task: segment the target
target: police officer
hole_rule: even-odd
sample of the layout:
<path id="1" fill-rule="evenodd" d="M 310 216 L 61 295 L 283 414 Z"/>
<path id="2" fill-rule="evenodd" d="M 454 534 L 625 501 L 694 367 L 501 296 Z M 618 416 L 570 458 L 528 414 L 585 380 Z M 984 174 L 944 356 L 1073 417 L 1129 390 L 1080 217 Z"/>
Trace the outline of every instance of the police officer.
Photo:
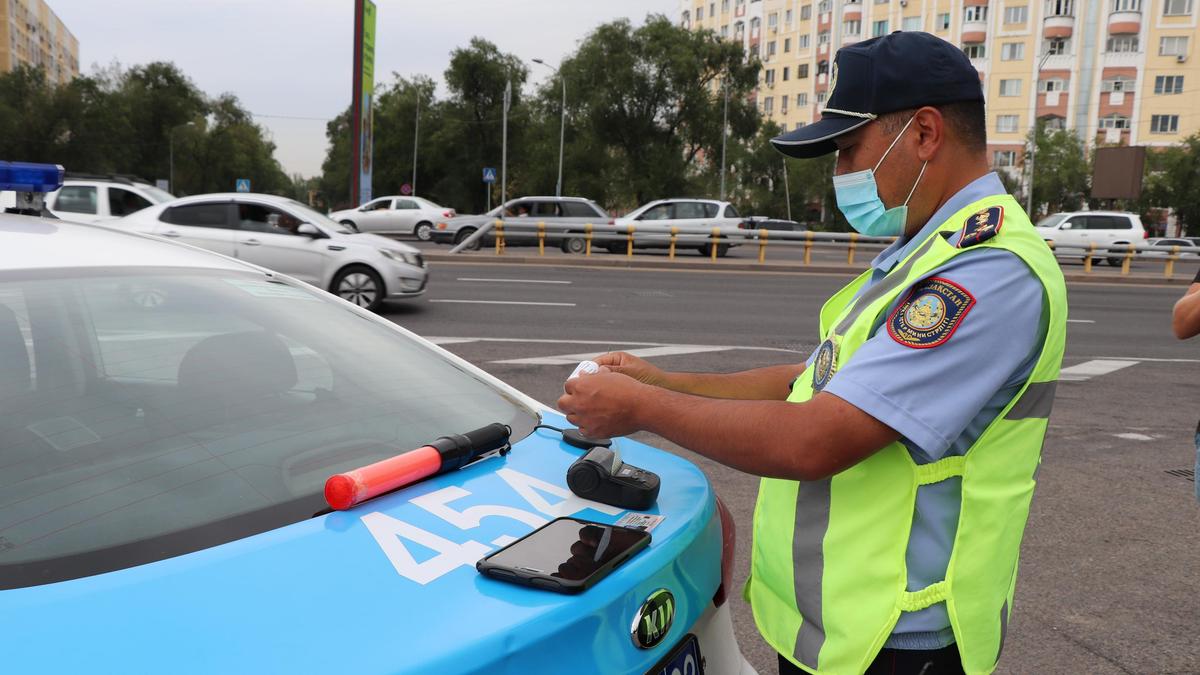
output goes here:
<path id="1" fill-rule="evenodd" d="M 669 373 L 625 353 L 600 356 L 601 372 L 569 380 L 558 407 L 587 435 L 611 437 L 644 429 L 740 470 L 762 476 L 754 521 L 750 579 L 745 590 L 760 633 L 778 653 L 781 673 L 981 673 L 993 670 L 1000 656 L 1012 604 L 1018 557 L 1063 351 L 1067 310 L 1063 277 L 1048 247 L 987 165 L 984 103 L 979 75 L 959 49 L 927 33 L 901 32 L 844 47 L 835 57 L 827 103 L 820 121 L 776 138 L 772 144 L 788 156 L 808 158 L 838 151 L 834 185 L 838 207 L 859 233 L 898 238 L 872 261 L 871 268 L 829 299 L 820 313 L 820 344 L 802 366 L 779 366 L 731 374 Z"/>

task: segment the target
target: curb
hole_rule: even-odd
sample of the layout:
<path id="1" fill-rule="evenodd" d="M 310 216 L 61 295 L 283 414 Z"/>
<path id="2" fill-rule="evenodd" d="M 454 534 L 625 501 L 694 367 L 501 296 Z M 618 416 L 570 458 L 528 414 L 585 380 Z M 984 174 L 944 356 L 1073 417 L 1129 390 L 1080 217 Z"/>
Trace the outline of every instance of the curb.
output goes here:
<path id="1" fill-rule="evenodd" d="M 765 272 L 799 274 L 842 274 L 848 276 L 856 275 L 867 269 L 866 265 L 859 266 L 812 264 L 731 261 L 651 259 L 643 257 L 630 259 L 624 256 L 585 257 L 581 256 L 555 256 L 551 257 L 520 255 L 486 256 L 472 254 L 422 253 L 426 261 L 456 264 L 496 264 L 535 265 L 551 267 L 593 267 L 626 269 L 743 272 Z M 1135 285 L 1189 285 L 1193 280 L 1187 276 L 1175 276 L 1171 278 L 1142 274 L 1128 276 L 1088 274 L 1077 272 L 1064 272 L 1064 279 L 1070 283 Z"/>

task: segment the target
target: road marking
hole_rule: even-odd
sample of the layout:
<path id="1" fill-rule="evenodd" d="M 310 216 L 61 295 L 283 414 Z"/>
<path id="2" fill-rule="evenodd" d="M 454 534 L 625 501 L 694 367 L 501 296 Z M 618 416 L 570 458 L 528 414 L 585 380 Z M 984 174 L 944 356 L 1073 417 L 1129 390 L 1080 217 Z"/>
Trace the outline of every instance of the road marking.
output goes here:
<path id="1" fill-rule="evenodd" d="M 1160 358 L 1138 357 L 1119 357 L 1104 356 L 1096 358 L 1110 360 L 1127 360 L 1139 362 L 1151 362 L 1174 363 L 1200 363 L 1200 359 L 1174 358 Z"/>
<path id="2" fill-rule="evenodd" d="M 609 351 L 618 346 L 653 347 L 714 347 L 727 350 L 771 351 L 798 354 L 808 354 L 812 349 L 798 350 L 774 347 L 735 345 L 682 345 L 666 343 L 614 340 L 579 340 L 544 338 L 511 338 L 477 337 L 421 336 L 425 339 L 436 344 L 448 344 L 478 342 L 527 343 L 578 345 L 603 345 Z"/>
<path id="3" fill-rule="evenodd" d="M 717 346 L 687 345 L 670 345 L 666 346 L 627 350 L 629 354 L 644 358 L 649 357 L 704 353 L 727 351 L 731 347 Z M 599 354 L 596 352 L 582 352 L 584 353 L 567 354 L 550 356 L 499 360 L 491 363 L 506 364 L 535 365 L 574 365 L 583 360 L 591 359 Z"/>
<path id="4" fill-rule="evenodd" d="M 493 278 L 457 278 L 458 281 L 475 282 L 515 283 L 550 284 L 559 284 L 568 285 L 573 283 L 572 281 L 558 280 L 511 279 Z"/>
<path id="5" fill-rule="evenodd" d="M 1060 380 L 1067 381 L 1083 381 L 1098 376 L 1105 375 L 1130 366 L 1136 365 L 1140 361 L 1130 360 L 1119 360 L 1096 359 L 1060 370 Z"/>
<path id="6" fill-rule="evenodd" d="M 1094 320 L 1090 320 L 1068 319 L 1066 323 L 1082 323 L 1093 324 L 1097 322 Z"/>
<path id="7" fill-rule="evenodd" d="M 1125 440 L 1148 441 L 1154 440 L 1153 436 L 1137 433 L 1121 433 L 1112 435 L 1116 437 Z"/>
<path id="8" fill-rule="evenodd" d="M 569 307 L 575 307 L 577 303 L 547 302 L 517 301 L 466 300 L 450 299 L 432 299 L 428 302 L 436 303 L 475 304 L 505 305 L 544 306 Z"/>

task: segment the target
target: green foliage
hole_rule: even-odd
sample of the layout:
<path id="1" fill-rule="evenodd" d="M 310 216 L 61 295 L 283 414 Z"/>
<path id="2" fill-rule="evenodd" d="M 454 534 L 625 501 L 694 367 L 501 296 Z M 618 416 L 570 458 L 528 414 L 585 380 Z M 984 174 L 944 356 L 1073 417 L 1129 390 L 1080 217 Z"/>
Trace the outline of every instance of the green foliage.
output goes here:
<path id="1" fill-rule="evenodd" d="M 1143 193 L 1144 201 L 1151 206 L 1166 209 L 1173 209 L 1185 235 L 1194 235 L 1200 231 L 1200 132 L 1184 140 L 1181 144 L 1148 153 Z"/>
<path id="2" fill-rule="evenodd" d="M 209 100 L 173 63 L 156 62 L 124 70 L 117 64 L 95 75 L 78 77 L 64 86 L 51 86 L 40 69 L 21 67 L 0 77 L 0 157 L 9 160 L 60 163 L 70 172 L 135 175 L 150 181 L 169 176 L 172 137 L 175 145 L 175 193 L 180 194 L 232 190 L 235 178 L 250 177 L 257 192 L 282 192 L 291 184 L 273 156 L 274 145 L 264 139 L 264 132 L 230 94 Z"/>
<path id="3" fill-rule="evenodd" d="M 1034 160 L 1033 204 L 1035 213 L 1044 206 L 1042 213 L 1052 213 L 1062 211 L 1074 211 L 1080 209 L 1090 192 L 1090 179 L 1091 171 L 1089 157 L 1084 141 L 1072 130 L 1047 130 L 1040 121 L 1035 130 L 1031 130 L 1026 141 L 1028 147 L 1036 135 L 1036 154 Z M 1031 212 L 1030 217 L 1036 222 L 1038 217 Z"/>

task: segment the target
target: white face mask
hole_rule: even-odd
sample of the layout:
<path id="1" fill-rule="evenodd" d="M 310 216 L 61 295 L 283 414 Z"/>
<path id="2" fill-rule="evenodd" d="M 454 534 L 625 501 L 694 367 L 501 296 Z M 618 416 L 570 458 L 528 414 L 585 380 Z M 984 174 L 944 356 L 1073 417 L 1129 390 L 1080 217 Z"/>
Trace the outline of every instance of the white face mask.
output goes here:
<path id="1" fill-rule="evenodd" d="M 923 163 L 919 174 L 903 204 L 888 210 L 878 193 L 875 173 L 915 118 L 915 114 L 895 138 L 873 169 L 860 171 L 833 177 L 833 183 L 838 207 L 852 227 L 861 234 L 868 236 L 900 236 L 904 231 L 907 218 L 907 206 L 927 166 L 927 162 Z"/>

